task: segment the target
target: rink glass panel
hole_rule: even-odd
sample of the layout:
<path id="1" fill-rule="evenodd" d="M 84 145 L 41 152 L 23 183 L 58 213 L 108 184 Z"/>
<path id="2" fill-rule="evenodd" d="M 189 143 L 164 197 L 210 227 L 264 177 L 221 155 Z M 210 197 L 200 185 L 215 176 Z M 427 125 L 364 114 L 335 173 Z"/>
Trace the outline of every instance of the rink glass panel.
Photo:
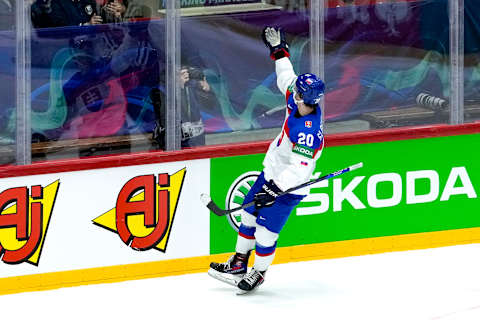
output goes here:
<path id="1" fill-rule="evenodd" d="M 276 84 L 275 65 L 269 56 L 270 52 L 261 39 L 261 34 L 264 27 L 268 25 L 281 27 L 285 31 L 290 47 L 291 59 L 297 73 L 309 72 L 310 55 L 309 42 L 309 9 L 305 1 L 250 1 L 242 3 L 231 1 L 233 4 L 216 5 L 207 1 L 201 12 L 196 8 L 183 8 L 181 20 L 181 69 L 180 82 L 183 86 L 185 73 L 189 72 L 189 80 L 181 90 L 181 120 L 183 128 L 182 148 L 205 145 L 266 140 L 273 139 L 279 132 L 285 116 L 285 102 L 284 93 L 279 91 Z M 201 119 L 205 133 L 189 139 L 187 122 L 197 123 Z"/>
<path id="2" fill-rule="evenodd" d="M 155 108 L 151 98 L 151 93 L 154 88 L 164 92 L 165 83 L 164 70 L 165 61 L 164 44 L 165 20 L 152 17 L 153 8 L 137 5 L 132 3 L 121 22 L 100 24 L 91 26 L 76 26 L 31 28 L 31 103 L 32 157 L 34 161 L 142 151 L 158 148 L 151 138 L 155 125 Z"/>
<path id="3" fill-rule="evenodd" d="M 465 34 L 464 61 L 464 118 L 465 122 L 474 122 L 480 118 L 480 12 L 478 6 L 478 2 L 470 0 L 465 0 L 464 5 L 464 30 Z"/>
<path id="4" fill-rule="evenodd" d="M 352 131 L 441 123 L 449 123 L 449 109 L 446 103 L 440 104 L 437 98 L 448 101 L 450 88 L 449 73 L 449 33 L 448 0 L 418 1 L 385 1 L 376 3 L 369 0 L 355 2 L 355 4 L 327 8 L 325 16 L 325 75 L 327 87 L 325 114 L 327 122 L 327 130 L 348 121 Z"/>
<path id="5" fill-rule="evenodd" d="M 16 116 L 17 112 L 16 107 L 16 95 L 15 95 L 17 76 L 16 71 L 16 66 L 15 62 L 17 58 L 16 47 L 16 26 L 15 7 L 11 7 L 5 6 L 0 12 L 0 56 L 2 57 L 0 69 L 0 77 L 2 85 L 0 91 L 1 110 L 0 121 L 0 165 L 8 164 L 12 164 L 16 162 Z"/>
<path id="6" fill-rule="evenodd" d="M 81 27 L 31 28 L 31 121 L 32 161 L 165 149 L 163 144 L 151 138 L 156 126 L 169 127 L 165 121 L 166 83 L 177 81 L 175 77 L 166 77 L 166 2 L 132 2 L 123 22 Z M 324 112 L 327 134 L 449 122 L 450 107 L 437 101 L 448 101 L 450 96 L 449 63 L 449 25 L 447 0 L 389 1 L 360 0 L 350 1 L 332 0 L 327 2 L 320 24 L 324 22 L 324 60 L 319 56 L 327 87 Z M 180 101 L 169 105 L 177 116 L 168 120 L 195 122 L 187 137 L 203 131 L 200 141 L 184 143 L 184 147 L 265 140 L 270 140 L 279 132 L 284 116 L 284 98 L 275 85 L 274 64 L 260 38 L 260 33 L 265 25 L 281 26 L 285 31 L 290 45 L 291 59 L 297 73 L 311 72 L 311 10 L 309 1 L 279 0 L 246 0 L 220 5 L 215 1 L 207 1 L 200 7 L 193 1 L 177 1 L 182 4 L 180 45 L 181 57 L 177 62 L 179 71 L 184 67 L 192 68 L 193 80 L 182 89 L 178 83 Z M 1 123 L 2 164 L 15 162 L 13 143 L 16 135 L 15 116 L 15 37 L 14 22 L 5 24 L 3 31 L 4 103 L 0 116 Z M 479 116 L 467 108 L 478 100 L 476 26 L 478 13 L 473 8 L 473 0 L 465 2 L 465 121 L 474 121 Z M 163 103 L 155 104 L 151 98 L 152 89 L 156 89 Z M 197 84 L 203 75 L 209 90 Z M 179 143 L 168 150 L 183 148 Z"/>

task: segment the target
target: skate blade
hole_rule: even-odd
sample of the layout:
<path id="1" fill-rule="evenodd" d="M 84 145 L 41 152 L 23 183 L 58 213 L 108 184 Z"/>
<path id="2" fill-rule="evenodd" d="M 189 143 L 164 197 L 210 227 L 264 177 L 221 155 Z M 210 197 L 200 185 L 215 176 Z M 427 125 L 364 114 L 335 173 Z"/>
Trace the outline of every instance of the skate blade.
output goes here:
<path id="1" fill-rule="evenodd" d="M 244 295 L 251 293 L 251 292 L 255 290 L 249 291 L 247 291 L 240 289 L 237 287 L 237 291 L 236 294 L 237 296 Z"/>
<path id="2" fill-rule="evenodd" d="M 208 274 L 209 275 L 214 278 L 218 280 L 228 284 L 232 286 L 237 287 L 238 283 L 242 278 L 241 276 L 229 275 L 232 277 L 227 277 L 223 274 L 213 269 L 209 269 Z"/>
<path id="3" fill-rule="evenodd" d="M 250 291 L 246 291 L 241 289 L 237 286 L 237 290 L 236 295 L 245 295 L 250 294 L 256 291 L 257 290 L 259 286 L 256 287 Z"/>
<path id="4" fill-rule="evenodd" d="M 251 293 L 257 290 L 263 283 L 263 282 L 261 283 L 257 286 L 251 290 L 250 291 L 242 290 L 237 284 L 237 290 L 236 295 L 243 295 Z"/>

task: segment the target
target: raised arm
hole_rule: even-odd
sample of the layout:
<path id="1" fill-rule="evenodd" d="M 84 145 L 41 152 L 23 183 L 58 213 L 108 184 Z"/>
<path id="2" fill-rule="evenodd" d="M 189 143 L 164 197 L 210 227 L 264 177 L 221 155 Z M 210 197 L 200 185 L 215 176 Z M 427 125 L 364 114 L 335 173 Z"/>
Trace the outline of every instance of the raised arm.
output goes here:
<path id="1" fill-rule="evenodd" d="M 265 44 L 270 50 L 270 58 L 275 61 L 275 66 L 277 77 L 277 85 L 280 91 L 284 94 L 286 94 L 289 87 L 296 78 L 296 76 L 289 58 L 289 47 L 286 41 L 284 32 L 281 28 L 265 27 L 262 33 L 262 38 Z"/>
<path id="2" fill-rule="evenodd" d="M 282 93 L 286 95 L 288 90 L 293 92 L 290 86 L 292 86 L 297 77 L 295 73 L 292 65 L 289 58 L 285 57 L 275 61 L 275 67 L 277 78 L 277 85 L 279 89 Z"/>

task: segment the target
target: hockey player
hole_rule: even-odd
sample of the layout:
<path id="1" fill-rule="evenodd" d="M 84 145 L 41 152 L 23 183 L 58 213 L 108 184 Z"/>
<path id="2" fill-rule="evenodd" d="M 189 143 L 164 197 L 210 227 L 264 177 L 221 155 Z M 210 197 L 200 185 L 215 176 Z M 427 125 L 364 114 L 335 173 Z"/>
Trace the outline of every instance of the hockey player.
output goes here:
<path id="1" fill-rule="evenodd" d="M 263 283 L 267 269 L 273 261 L 278 237 L 292 210 L 308 193 L 307 188 L 278 196 L 282 191 L 309 181 L 321 154 L 324 143 L 321 110 L 319 103 L 325 89 L 324 83 L 313 74 L 307 73 L 297 77 L 289 58 L 289 49 L 282 30 L 272 27 L 266 27 L 262 34 L 263 41 L 270 50 L 270 56 L 275 62 L 278 89 L 286 95 L 286 117 L 281 132 L 270 145 L 263 162 L 264 169 L 245 198 L 244 203 L 255 202 L 255 206 L 247 208 L 241 212 L 241 221 L 236 244 L 236 253 L 225 263 L 211 263 L 209 273 L 212 277 L 237 286 L 244 292 L 251 291 Z M 255 248 L 255 259 L 253 269 L 247 274 L 247 266 L 250 253 Z"/>

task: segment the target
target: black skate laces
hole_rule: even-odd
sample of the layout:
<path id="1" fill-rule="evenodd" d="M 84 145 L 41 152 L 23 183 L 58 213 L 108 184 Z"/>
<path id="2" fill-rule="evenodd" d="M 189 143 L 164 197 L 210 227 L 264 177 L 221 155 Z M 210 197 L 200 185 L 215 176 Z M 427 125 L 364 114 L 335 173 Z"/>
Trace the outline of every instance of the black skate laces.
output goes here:
<path id="1" fill-rule="evenodd" d="M 253 286 L 261 277 L 263 280 L 263 275 L 261 272 L 254 269 L 252 269 L 244 278 L 245 281 L 251 286 Z"/>

